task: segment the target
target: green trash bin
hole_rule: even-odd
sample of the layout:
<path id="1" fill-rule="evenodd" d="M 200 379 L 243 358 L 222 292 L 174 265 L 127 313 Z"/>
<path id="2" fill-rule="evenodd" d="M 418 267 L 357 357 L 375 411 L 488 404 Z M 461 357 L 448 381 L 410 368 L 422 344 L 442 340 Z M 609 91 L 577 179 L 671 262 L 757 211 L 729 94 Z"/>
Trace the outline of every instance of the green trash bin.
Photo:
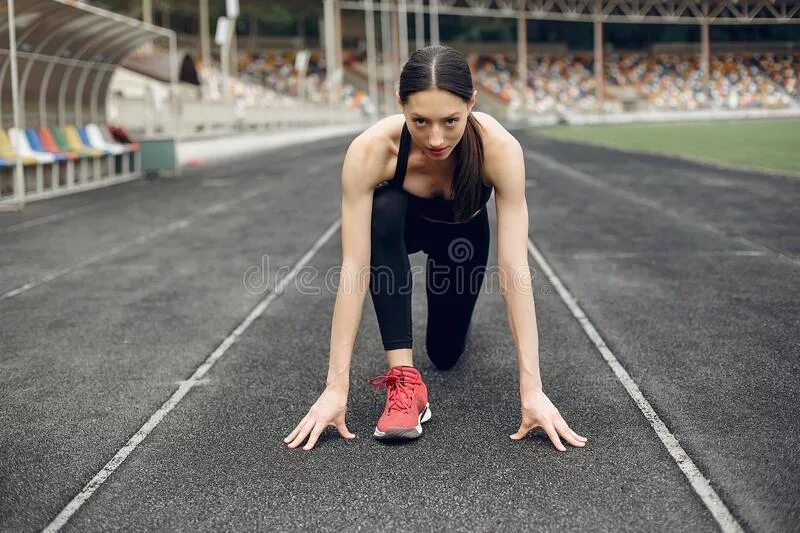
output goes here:
<path id="1" fill-rule="evenodd" d="M 156 138 L 140 139 L 141 154 L 142 174 L 146 177 L 154 176 L 169 177 L 179 176 L 180 170 L 177 158 L 175 138 L 170 137 Z"/>

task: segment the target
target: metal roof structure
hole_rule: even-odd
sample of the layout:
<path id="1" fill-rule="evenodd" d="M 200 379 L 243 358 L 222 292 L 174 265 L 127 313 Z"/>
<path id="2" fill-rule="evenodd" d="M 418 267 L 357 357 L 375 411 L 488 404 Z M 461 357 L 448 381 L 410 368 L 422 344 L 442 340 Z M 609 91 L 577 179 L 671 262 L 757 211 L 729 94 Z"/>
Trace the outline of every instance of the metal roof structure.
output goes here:
<path id="1" fill-rule="evenodd" d="M 17 84 L 20 114 L 17 127 L 64 125 L 68 123 L 103 122 L 106 95 L 113 72 L 128 54 L 142 45 L 160 38 L 168 39 L 171 55 L 175 55 L 175 32 L 84 4 L 65 0 L 27 0 L 21 3 L 10 1 L 0 8 L 7 16 L 0 18 L 0 123 L 9 124 L 11 116 L 13 86 Z M 12 59 L 15 55 L 18 76 L 12 76 Z M 12 12 L 15 31 L 11 31 Z"/>
<path id="2" fill-rule="evenodd" d="M 517 18 L 521 15 L 526 19 L 593 22 L 597 21 L 623 23 L 712 24 L 773 24 L 800 23 L 800 1 L 795 0 L 478 0 L 394 0 L 392 1 L 370 2 L 374 11 L 392 11 L 398 9 L 398 4 L 405 4 L 405 11 L 468 16 Z M 338 3 L 342 9 L 363 10 L 367 9 L 368 0 L 344 0 Z"/>
<path id="3" fill-rule="evenodd" d="M 102 125 L 105 121 L 105 102 L 112 75 L 119 64 L 128 54 L 142 45 L 160 38 L 168 39 L 171 59 L 176 58 L 176 37 L 175 32 L 71 0 L 26 0 L 19 2 L 8 0 L 0 4 L 0 127 L 21 130 L 28 127 L 63 127 L 69 124 L 80 126 L 90 122 Z M 25 201 L 25 184 L 22 157 L 16 157 L 14 162 L 13 201 L 2 208 L 21 209 Z M 171 77 L 171 95 L 177 132 L 177 115 L 175 101 L 177 89 L 177 71 L 173 69 Z"/>

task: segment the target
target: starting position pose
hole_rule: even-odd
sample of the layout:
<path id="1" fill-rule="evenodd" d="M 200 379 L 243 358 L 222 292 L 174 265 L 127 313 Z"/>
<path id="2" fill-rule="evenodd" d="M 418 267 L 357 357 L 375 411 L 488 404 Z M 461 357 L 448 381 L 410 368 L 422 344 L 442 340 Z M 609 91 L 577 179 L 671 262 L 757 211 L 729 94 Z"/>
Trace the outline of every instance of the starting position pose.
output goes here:
<path id="1" fill-rule="evenodd" d="M 472 111 L 476 98 L 469 66 L 461 54 L 448 46 L 431 46 L 413 52 L 402 70 L 397 97 L 403 113 L 383 118 L 356 137 L 347 149 L 342 172 L 342 268 L 332 322 L 328 373 L 325 390 L 284 442 L 293 449 L 308 439 L 303 449 L 311 450 L 326 427 L 334 426 L 343 438 L 355 438 L 345 424 L 351 358 L 367 287 L 372 296 L 389 371 L 370 380 L 371 385 L 387 387 L 387 402 L 373 434 L 378 438 L 417 438 L 423 433 L 421 424 L 432 416 L 426 386 L 412 360 L 411 272 L 408 254 L 420 251 L 427 253 L 426 286 L 428 312 L 426 351 L 435 368 L 443 370 L 453 367 L 468 342 L 472 313 L 486 272 L 490 233 L 486 204 L 494 188 L 497 217 L 497 252 L 499 281 L 514 342 L 519 370 L 521 425 L 511 439 L 520 440 L 533 428 L 542 427 L 558 451 L 566 450 L 559 437 L 580 448 L 588 440 L 572 431 L 543 390 L 539 369 L 538 341 L 531 275 L 527 260 L 528 228 L 524 160 L 521 145 L 500 123 L 486 113 Z"/>

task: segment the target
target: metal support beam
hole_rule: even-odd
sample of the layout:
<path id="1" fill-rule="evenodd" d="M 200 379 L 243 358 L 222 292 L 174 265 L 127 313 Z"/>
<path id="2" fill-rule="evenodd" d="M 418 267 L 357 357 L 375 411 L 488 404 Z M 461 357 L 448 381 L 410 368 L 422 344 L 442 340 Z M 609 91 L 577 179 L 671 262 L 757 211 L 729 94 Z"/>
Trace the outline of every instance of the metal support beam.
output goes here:
<path id="1" fill-rule="evenodd" d="M 601 20 L 597 19 L 594 22 L 594 62 L 597 104 L 601 110 L 604 104 L 605 94 L 604 63 L 603 44 L 603 26 Z"/>
<path id="2" fill-rule="evenodd" d="M 340 104 L 342 103 L 343 93 L 343 76 L 344 72 L 343 65 L 343 55 L 341 9 L 340 0 L 335 0 L 335 31 L 334 36 L 336 56 L 336 65 L 334 79 L 334 86 L 335 100 Z"/>
<path id="3" fill-rule="evenodd" d="M 209 11 L 208 0 L 199 0 L 199 26 L 201 50 L 201 64 L 206 71 L 208 70 L 211 64 L 210 39 L 210 30 Z"/>
<path id="4" fill-rule="evenodd" d="M 334 0 L 323 0 L 324 34 L 324 42 L 326 73 L 326 79 L 328 90 L 328 102 L 332 107 L 335 103 L 334 86 L 334 80 L 336 58 L 335 43 Z"/>
<path id="5" fill-rule="evenodd" d="M 527 20 L 521 9 L 517 21 L 517 60 L 518 82 L 518 90 L 524 110 L 524 106 L 527 84 Z"/>
<path id="6" fill-rule="evenodd" d="M 704 0 L 603 0 L 600 18 L 603 22 L 671 24 L 699 24 L 702 19 L 708 19 L 709 24 L 800 24 L 800 3 L 793 0 L 720 0 L 714 3 L 714 9 L 705 17 L 699 7 Z M 598 16 L 590 0 L 526 0 L 525 7 L 526 18 L 536 20 L 557 20 L 573 22 L 593 22 Z M 511 0 L 431 0 L 431 13 L 451 15 L 516 19 L 518 15 Z M 343 9 L 364 10 L 364 0 L 342 0 Z M 392 9 L 389 0 L 374 4 L 374 8 L 381 11 Z M 426 11 L 421 1 L 408 9 L 418 13 Z M 431 21 L 431 31 L 437 26 Z M 431 34 L 431 44 L 435 38 Z"/>
<path id="7" fill-rule="evenodd" d="M 367 55 L 368 81 L 369 95 L 370 99 L 373 104 L 372 115 L 373 120 L 377 118 L 378 110 L 378 97 L 376 57 L 377 53 L 376 49 L 375 26 L 373 6 L 372 0 L 365 0 L 366 51 Z"/>
<path id="8" fill-rule="evenodd" d="M 152 24 L 153 16 L 152 18 L 153 13 L 152 8 L 152 0 L 142 0 L 142 13 L 143 21 L 147 24 Z"/>
<path id="9" fill-rule="evenodd" d="M 415 9 L 415 35 L 416 49 L 420 49 L 425 47 L 425 35 L 424 12 L 423 0 L 416 0 Z"/>
<path id="10" fill-rule="evenodd" d="M 401 65 L 404 65 L 407 61 L 409 55 L 408 38 L 407 0 L 398 0 L 399 35 L 399 45 L 400 43 L 399 52 Z"/>
<path id="11" fill-rule="evenodd" d="M 399 80 L 401 64 L 399 49 L 400 45 L 399 35 L 398 4 L 397 0 L 392 0 L 393 6 L 395 8 L 391 13 L 391 25 L 392 47 L 392 81 Z M 394 90 L 393 92 L 393 100 L 394 98 Z"/>
<path id="12" fill-rule="evenodd" d="M 436 46 L 440 45 L 439 32 L 439 22 L 438 18 L 439 10 L 439 0 L 429 0 L 430 17 L 429 21 L 430 27 L 430 31 L 431 45 Z"/>
<path id="13" fill-rule="evenodd" d="M 11 70 L 11 81 L 13 124 L 18 132 L 20 129 L 20 106 L 18 90 L 18 79 L 16 49 L 16 27 L 14 13 L 14 0 L 8 0 L 9 46 L 9 58 Z M 15 209 L 22 209 L 25 204 L 25 183 L 24 179 L 22 158 L 18 155 L 15 162 L 15 166 L 13 182 Z"/>
<path id="14" fill-rule="evenodd" d="M 711 94 L 710 87 L 710 54 L 709 31 L 709 27 L 708 23 L 703 23 L 701 26 L 701 67 L 703 75 L 703 87 L 704 93 L 707 99 L 707 105 L 710 105 L 710 98 Z"/>
<path id="15" fill-rule="evenodd" d="M 392 43 L 391 34 L 390 11 L 381 11 L 381 18 L 382 50 L 382 73 L 384 100 L 384 105 L 383 107 L 384 113 L 389 114 L 392 108 L 391 104 L 393 96 L 393 78 L 391 56 Z"/>

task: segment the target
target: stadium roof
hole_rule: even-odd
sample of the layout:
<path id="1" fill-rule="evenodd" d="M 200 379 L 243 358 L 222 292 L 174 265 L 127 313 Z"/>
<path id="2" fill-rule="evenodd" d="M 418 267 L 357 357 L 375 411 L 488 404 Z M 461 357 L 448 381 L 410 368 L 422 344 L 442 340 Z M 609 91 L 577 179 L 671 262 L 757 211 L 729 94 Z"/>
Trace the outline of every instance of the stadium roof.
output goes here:
<path id="1" fill-rule="evenodd" d="M 91 6 L 66 0 L 28 0 L 16 3 L 14 15 L 16 49 L 11 52 L 16 54 L 19 65 L 19 92 L 22 114 L 22 124 L 33 125 L 33 117 L 42 126 L 55 119 L 47 114 L 53 104 L 57 105 L 59 124 L 65 124 L 67 111 L 73 111 L 71 119 L 79 124 L 84 116 L 91 114 L 92 120 L 98 120 L 105 105 L 105 96 L 112 73 L 122 59 L 139 46 L 158 38 L 170 39 L 170 47 L 174 49 L 175 32 Z M 0 119 L 4 119 L 12 105 L 9 49 L 0 49 Z M 0 48 L 10 42 L 9 16 L 0 17 Z M 0 11 L 8 12 L 4 5 Z"/>
<path id="2" fill-rule="evenodd" d="M 451 15 L 516 18 L 523 12 L 525 17 L 531 19 L 593 22 L 599 19 L 604 22 L 633 23 L 700 24 L 773 24 L 800 23 L 800 0 L 573 0 L 438 0 L 438 13 Z M 367 6 L 364 0 L 345 0 L 340 3 L 343 9 L 363 10 Z M 372 8 L 378 11 L 394 9 L 391 2 L 375 2 Z M 414 0 L 407 0 L 406 8 L 409 13 L 416 13 L 419 4 Z M 422 6 L 426 13 L 431 10 L 430 5 Z"/>

